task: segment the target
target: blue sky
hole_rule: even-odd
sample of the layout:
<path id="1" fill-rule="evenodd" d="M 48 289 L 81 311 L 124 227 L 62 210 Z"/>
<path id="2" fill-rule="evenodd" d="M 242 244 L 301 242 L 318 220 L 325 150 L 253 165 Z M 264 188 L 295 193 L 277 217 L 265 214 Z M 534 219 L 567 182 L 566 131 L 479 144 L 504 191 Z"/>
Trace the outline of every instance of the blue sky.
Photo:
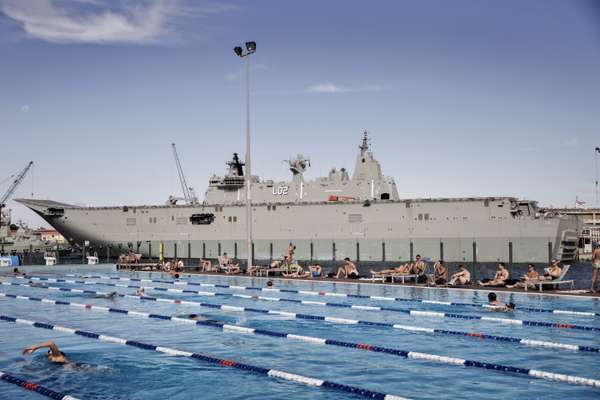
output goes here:
<path id="1" fill-rule="evenodd" d="M 0 83 L 1 181 L 34 159 L 34 197 L 87 205 L 158 204 L 180 188 L 169 144 L 176 141 L 187 178 L 201 195 L 212 173 L 223 174 L 232 152 L 244 152 L 244 94 L 243 65 L 232 52 L 233 46 L 254 39 L 259 46 L 253 57 L 252 117 L 254 172 L 264 178 L 285 179 L 289 173 L 281 161 L 302 152 L 313 160 L 307 178 L 324 175 L 333 166 L 352 168 L 362 130 L 370 130 L 374 154 L 382 162 L 383 172 L 395 178 L 402 198 L 506 195 L 539 200 L 543 205 L 572 206 L 576 197 L 594 204 L 594 148 L 600 144 L 600 7 L 596 1 L 561 0 L 501 1 L 460 0 L 452 1 L 254 1 L 208 2 L 202 1 L 0 0 Z M 39 225 L 42 221 L 12 201 L 13 217 Z M 30 176 L 15 195 L 29 197 L 32 189 Z"/>

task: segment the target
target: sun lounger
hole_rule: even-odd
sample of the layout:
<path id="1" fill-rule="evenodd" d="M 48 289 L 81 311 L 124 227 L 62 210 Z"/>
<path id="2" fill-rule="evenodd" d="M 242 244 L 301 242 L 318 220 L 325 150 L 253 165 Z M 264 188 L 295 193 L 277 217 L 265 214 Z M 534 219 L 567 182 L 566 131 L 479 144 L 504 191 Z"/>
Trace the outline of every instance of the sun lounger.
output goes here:
<path id="1" fill-rule="evenodd" d="M 556 285 L 558 286 L 562 284 L 571 284 L 571 289 L 575 288 L 574 287 L 574 280 L 565 280 L 565 277 L 570 268 L 570 265 L 565 265 L 562 270 L 561 274 L 557 279 L 548 281 L 541 281 L 533 283 L 532 286 L 539 286 L 539 291 L 542 292 L 543 290 L 543 286 L 546 285 Z M 527 291 L 527 285 L 524 290 Z"/>

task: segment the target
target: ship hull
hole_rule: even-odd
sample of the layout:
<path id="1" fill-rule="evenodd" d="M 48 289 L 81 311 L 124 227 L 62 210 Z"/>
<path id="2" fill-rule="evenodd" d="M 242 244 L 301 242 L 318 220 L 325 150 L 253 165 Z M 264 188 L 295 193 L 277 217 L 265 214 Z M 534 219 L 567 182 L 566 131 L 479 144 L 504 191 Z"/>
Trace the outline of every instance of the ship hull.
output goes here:
<path id="1" fill-rule="evenodd" d="M 510 198 L 475 198 L 471 199 L 438 199 L 360 202 L 268 203 L 253 205 L 253 236 L 254 258 L 259 261 L 280 258 L 290 241 L 297 247 L 295 257 L 301 261 L 319 260 L 334 261 L 345 257 L 366 262 L 390 262 L 412 260 L 417 254 L 450 262 L 481 262 L 542 263 L 553 257 L 561 258 L 565 234 L 574 230 L 573 220 L 566 218 L 513 215 L 507 209 L 510 205 Z M 79 207 L 39 200 L 19 200 L 40 215 L 75 246 L 82 247 L 87 243 L 98 252 L 117 254 L 130 249 L 149 257 L 157 257 L 162 242 L 165 257 L 214 258 L 226 252 L 232 257 L 246 259 L 246 236 L 245 211 L 243 204 L 200 206 Z M 210 214 L 214 218 L 209 224 L 192 224 L 193 215 Z"/>

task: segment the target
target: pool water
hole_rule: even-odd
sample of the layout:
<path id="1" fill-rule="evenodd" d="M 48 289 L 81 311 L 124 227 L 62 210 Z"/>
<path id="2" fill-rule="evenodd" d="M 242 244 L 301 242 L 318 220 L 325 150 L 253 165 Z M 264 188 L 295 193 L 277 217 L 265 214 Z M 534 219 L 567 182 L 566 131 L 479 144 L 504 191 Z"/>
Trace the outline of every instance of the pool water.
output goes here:
<path id="1" fill-rule="evenodd" d="M 500 398 L 599 399 L 600 388 L 544 380 L 524 375 L 403 358 L 388 354 L 334 346 L 320 345 L 276 337 L 229 332 L 210 326 L 193 325 L 12 298 L 0 297 L 0 314 L 189 351 L 415 399 L 463 398 L 476 399 Z M 298 399 L 334 399 L 359 397 L 320 387 L 313 387 L 184 357 L 179 357 L 0 320 L 0 370 L 81 399 Z M 286 316 L 205 308 L 197 306 L 118 297 L 113 300 L 95 297 L 91 294 L 58 291 L 32 287 L 1 285 L 2 293 L 89 304 L 173 316 L 195 313 L 209 319 L 240 326 L 372 345 L 546 371 L 600 380 L 600 353 L 541 348 L 471 337 L 412 332 L 375 326 L 339 324 L 320 320 L 296 319 Z M 600 332 L 595 331 L 512 325 L 478 320 L 418 317 L 396 312 L 365 310 L 285 302 L 263 301 L 226 296 L 201 297 L 193 294 L 146 290 L 148 296 L 379 322 L 515 337 L 596 347 L 600 347 Z M 341 297 L 316 297 L 283 292 L 273 293 L 143 282 L 144 286 L 188 289 L 372 306 L 377 306 L 569 324 L 600 328 L 600 317 L 541 313 L 519 310 L 509 313 L 493 313 L 483 308 Z M 274 287 L 279 288 L 482 304 L 487 301 L 487 291 L 440 290 L 363 284 L 287 281 L 274 279 Z M 600 302 L 589 298 L 571 298 L 532 294 L 512 294 L 498 292 L 499 301 L 513 301 L 517 306 L 600 313 Z M 102 275 L 170 280 L 169 276 L 158 273 L 117 273 L 114 265 L 72 266 L 36 275 L 63 279 L 67 274 Z M 52 339 L 72 362 L 68 367 L 48 364 L 42 350 L 28 357 L 21 356 L 22 348 Z M 182 278 L 187 281 L 246 286 L 265 287 L 266 279 L 202 275 Z M 46 283 L 50 286 L 135 294 L 135 289 L 94 284 Z M 36 399 L 40 395 L 0 381 L 0 399 Z M 136 285 L 140 283 L 92 278 L 66 278 L 98 282 Z M 5 281 L 23 284 L 27 280 L 4 277 Z"/>

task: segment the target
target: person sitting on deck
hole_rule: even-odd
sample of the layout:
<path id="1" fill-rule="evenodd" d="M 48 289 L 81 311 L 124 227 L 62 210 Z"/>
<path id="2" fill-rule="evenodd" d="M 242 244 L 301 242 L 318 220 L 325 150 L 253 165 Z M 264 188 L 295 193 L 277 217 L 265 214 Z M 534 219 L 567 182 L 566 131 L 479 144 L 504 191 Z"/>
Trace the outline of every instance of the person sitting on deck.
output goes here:
<path id="1" fill-rule="evenodd" d="M 321 265 L 317 264 L 312 264 L 314 265 L 309 265 L 308 268 L 310 272 L 310 276 L 313 278 L 321 277 L 322 275 L 323 270 Z"/>
<path id="2" fill-rule="evenodd" d="M 239 266 L 239 262 L 235 262 L 238 260 L 233 260 L 229 262 L 230 263 L 226 266 L 226 270 L 225 274 L 230 275 L 235 275 L 240 273 L 241 272 L 241 268 Z"/>
<path id="3" fill-rule="evenodd" d="M 295 272 L 289 272 L 291 273 L 286 272 L 282 272 L 283 277 L 294 278 L 304 278 L 310 276 L 311 273 L 308 271 L 304 271 L 300 264 L 295 264 L 291 266 L 291 269 Z"/>
<path id="4" fill-rule="evenodd" d="M 418 283 L 424 283 L 428 280 L 427 279 L 424 275 L 425 270 L 426 268 L 426 264 L 419 254 L 417 254 L 415 258 L 415 262 L 413 266 L 413 268 L 411 272 L 415 275 L 417 275 L 417 278 L 415 278 L 415 282 Z"/>
<path id="5" fill-rule="evenodd" d="M 374 271 L 372 270 L 370 271 L 372 275 L 406 275 L 410 274 L 410 273 L 412 269 L 412 264 L 408 263 L 404 263 L 406 264 L 402 264 L 395 268 L 387 269 L 379 271 Z"/>
<path id="6" fill-rule="evenodd" d="M 493 279 L 487 279 L 482 281 L 478 281 L 479 286 L 505 286 L 506 282 L 509 278 L 510 274 L 505 264 L 501 262 L 499 265 L 495 275 Z"/>
<path id="7" fill-rule="evenodd" d="M 24 355 L 29 355 L 33 353 L 37 350 L 43 348 L 48 348 L 47 357 L 49 361 L 54 363 L 61 364 L 66 364 L 69 362 L 64 353 L 60 351 L 57 345 L 52 341 L 47 341 L 42 343 L 25 348 L 22 353 Z"/>
<path id="8" fill-rule="evenodd" d="M 507 288 L 525 288 L 534 287 L 536 283 L 540 281 L 540 277 L 539 273 L 535 269 L 535 267 L 531 262 L 528 266 L 528 270 L 525 274 L 521 279 L 521 280 L 513 285 L 506 285 Z"/>
<path id="9" fill-rule="evenodd" d="M 500 303 L 497 299 L 497 295 L 493 292 L 488 293 L 488 305 L 492 307 L 490 307 L 492 311 L 502 312 L 506 312 L 511 311 L 515 309 L 515 304 L 511 302 L 504 304 Z"/>
<path id="10" fill-rule="evenodd" d="M 350 261 L 350 260 L 347 256 L 344 260 L 344 265 L 338 269 L 336 277 L 338 280 L 342 276 L 346 279 L 357 279 L 359 278 L 358 271 L 354 263 Z"/>
<path id="11" fill-rule="evenodd" d="M 200 271 L 203 272 L 215 272 L 215 268 L 213 266 L 211 261 L 207 259 L 201 259 L 200 262 Z"/>
<path id="12" fill-rule="evenodd" d="M 445 265 L 444 261 L 440 260 L 434 265 L 434 274 L 430 274 L 427 276 L 428 284 L 432 286 L 439 285 L 445 285 L 447 281 L 448 277 L 448 271 Z M 436 277 L 437 274 L 437 279 Z"/>
<path id="13" fill-rule="evenodd" d="M 229 257 L 225 251 L 223 254 L 223 255 L 218 257 L 219 266 L 222 267 L 226 267 L 230 265 L 231 263 L 231 261 Z"/>
<path id="14" fill-rule="evenodd" d="M 464 264 L 460 264 L 459 266 L 459 270 L 453 274 L 450 278 L 449 285 L 466 285 L 470 284 L 470 281 L 471 277 L 470 273 Z"/>
<path id="15" fill-rule="evenodd" d="M 544 269 L 544 275 L 539 278 L 540 280 L 547 281 L 551 281 L 556 279 L 559 278 L 562 272 L 562 268 L 557 260 L 553 259 L 548 267 Z"/>

